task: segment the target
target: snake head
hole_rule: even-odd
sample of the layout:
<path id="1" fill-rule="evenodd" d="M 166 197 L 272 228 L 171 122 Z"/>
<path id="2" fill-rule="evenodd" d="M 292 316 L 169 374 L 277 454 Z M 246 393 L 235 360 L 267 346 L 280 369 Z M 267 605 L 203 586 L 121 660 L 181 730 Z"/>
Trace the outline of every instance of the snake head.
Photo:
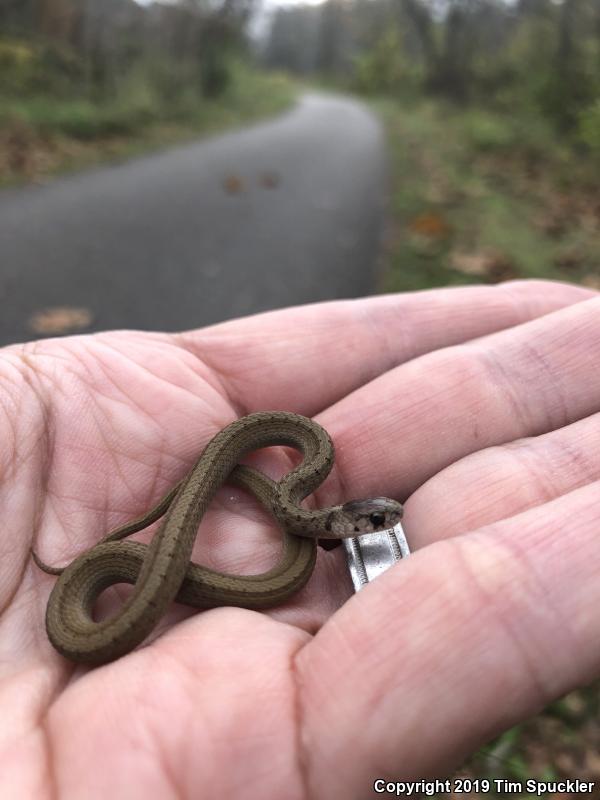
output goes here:
<path id="1" fill-rule="evenodd" d="M 401 504 L 394 500 L 384 497 L 371 498 L 373 499 L 349 501 L 340 508 L 345 519 L 345 524 L 349 531 L 345 536 L 354 536 L 392 529 L 402 519 L 403 509 Z"/>

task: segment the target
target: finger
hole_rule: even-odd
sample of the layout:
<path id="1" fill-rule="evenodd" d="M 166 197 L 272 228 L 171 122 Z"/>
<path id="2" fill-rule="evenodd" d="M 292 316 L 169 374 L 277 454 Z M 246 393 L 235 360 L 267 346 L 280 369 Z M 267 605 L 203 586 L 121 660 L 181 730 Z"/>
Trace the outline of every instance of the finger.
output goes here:
<path id="1" fill-rule="evenodd" d="M 508 283 L 492 287 L 479 286 L 442 289 L 309 305 L 262 314 L 179 335 L 176 339 L 197 355 L 219 375 L 233 404 L 244 413 L 261 409 L 279 409 L 292 410 L 310 416 L 382 373 L 419 355 L 513 326 L 593 296 L 592 290 L 560 283 L 534 281 Z"/>
<path id="2" fill-rule="evenodd" d="M 600 350 L 600 298 L 585 301 L 483 339 L 440 350 L 397 367 L 353 393 L 318 417 L 336 444 L 336 476 L 338 483 L 329 482 L 329 494 L 351 497 L 383 494 L 403 499 L 430 478 L 455 461 L 475 451 L 524 437 L 543 434 L 600 411 L 600 372 L 597 368 L 597 354 Z"/>
<path id="3" fill-rule="evenodd" d="M 577 686 L 587 683 L 600 673 L 600 585 L 597 567 L 600 515 L 598 482 L 473 534 L 433 544 L 385 573 L 349 601 L 299 654 L 296 660 L 304 755 L 310 765 L 308 795 L 335 798 L 364 797 L 376 777 L 417 778 L 447 774 L 483 743 Z"/>
<path id="4" fill-rule="evenodd" d="M 600 479 L 600 414 L 595 414 L 547 434 L 522 439 L 476 452 L 451 465 L 427 482 L 412 495 L 405 509 L 404 527 L 413 550 L 440 539 L 456 535 L 511 516 L 544 503 Z"/>

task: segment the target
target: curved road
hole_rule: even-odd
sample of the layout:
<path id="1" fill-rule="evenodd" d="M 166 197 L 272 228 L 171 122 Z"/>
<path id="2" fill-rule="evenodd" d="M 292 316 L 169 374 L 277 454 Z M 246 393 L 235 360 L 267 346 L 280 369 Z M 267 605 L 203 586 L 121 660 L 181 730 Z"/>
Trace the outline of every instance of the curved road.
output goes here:
<path id="1" fill-rule="evenodd" d="M 384 146 L 378 121 L 359 102 L 336 96 L 308 94 L 285 116 L 243 130 L 136 159 L 125 164 L 88 171 L 47 184 L 0 192 L 0 345 L 38 337 L 27 324 L 31 314 L 47 307 L 70 306 L 89 308 L 94 321 L 84 329 L 133 328 L 152 330 L 181 330 L 263 310 L 319 300 L 360 295 L 372 290 L 383 214 Z"/>

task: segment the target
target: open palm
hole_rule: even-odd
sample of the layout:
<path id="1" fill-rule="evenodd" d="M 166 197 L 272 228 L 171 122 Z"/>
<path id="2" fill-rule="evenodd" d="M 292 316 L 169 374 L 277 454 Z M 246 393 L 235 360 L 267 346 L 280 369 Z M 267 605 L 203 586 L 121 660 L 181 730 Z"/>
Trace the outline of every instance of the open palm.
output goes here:
<path id="1" fill-rule="evenodd" d="M 600 584 L 597 580 L 600 380 L 600 302 L 591 291 L 559 284 L 515 282 L 492 288 L 472 287 L 316 305 L 275 312 L 183 334 L 116 332 L 9 347 L 0 352 L 1 439 L 0 536 L 0 793 L 3 798 L 270 798 L 330 800 L 372 796 L 374 780 L 444 774 L 482 742 L 600 671 Z M 45 635 L 44 610 L 54 578 L 40 572 L 29 558 L 32 544 L 47 563 L 65 564 L 112 528 L 148 510 L 187 470 L 210 438 L 234 418 L 260 409 L 283 409 L 315 417 L 333 436 L 337 457 L 333 473 L 316 495 L 318 506 L 377 494 L 406 499 L 406 529 L 414 554 L 353 597 L 341 550 L 321 552 L 310 583 L 285 606 L 263 613 L 225 607 L 199 613 L 175 605 L 150 643 L 111 664 L 95 669 L 76 667 L 54 652 Z M 275 524 L 241 491 L 223 488 L 201 526 L 193 560 L 221 570 L 242 573 L 262 572 L 276 561 L 279 537 Z M 290 469 L 290 452 L 268 450 L 253 460 L 273 477 Z M 98 614 L 111 614 L 126 591 L 115 587 L 101 597 Z"/>

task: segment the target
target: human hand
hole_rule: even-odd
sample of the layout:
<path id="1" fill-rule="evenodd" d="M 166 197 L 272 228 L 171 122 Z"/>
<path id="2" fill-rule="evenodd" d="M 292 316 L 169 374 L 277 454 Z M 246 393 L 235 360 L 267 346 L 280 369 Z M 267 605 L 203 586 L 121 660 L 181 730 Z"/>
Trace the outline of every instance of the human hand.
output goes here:
<path id="1" fill-rule="evenodd" d="M 0 785 L 2 798 L 139 797 L 349 798 L 371 796 L 374 779 L 444 775 L 482 742 L 600 672 L 597 569 L 599 376 L 594 362 L 600 340 L 600 299 L 585 289 L 558 284 L 516 282 L 501 286 L 441 290 L 289 309 L 178 335 L 116 332 L 4 348 L 0 364 L 2 409 L 2 575 Z M 333 435 L 337 457 L 333 473 L 317 494 L 318 506 L 376 493 L 407 500 L 404 526 L 414 554 L 344 603 L 352 591 L 340 550 L 320 553 L 314 576 L 292 602 L 266 613 L 224 608 L 198 613 L 174 608 L 150 645 L 99 669 L 75 668 L 52 650 L 42 625 L 52 580 L 28 559 L 32 543 L 48 563 L 67 563 L 112 528 L 147 510 L 187 469 L 212 435 L 235 417 L 261 409 L 286 409 L 314 417 Z M 223 489 L 203 523 L 193 560 L 229 572 L 260 572 L 274 562 L 279 537 L 273 523 L 241 493 Z M 274 477 L 290 468 L 287 456 L 269 451 L 257 455 L 254 462 Z M 119 605 L 115 588 L 100 603 L 102 614 Z"/>

